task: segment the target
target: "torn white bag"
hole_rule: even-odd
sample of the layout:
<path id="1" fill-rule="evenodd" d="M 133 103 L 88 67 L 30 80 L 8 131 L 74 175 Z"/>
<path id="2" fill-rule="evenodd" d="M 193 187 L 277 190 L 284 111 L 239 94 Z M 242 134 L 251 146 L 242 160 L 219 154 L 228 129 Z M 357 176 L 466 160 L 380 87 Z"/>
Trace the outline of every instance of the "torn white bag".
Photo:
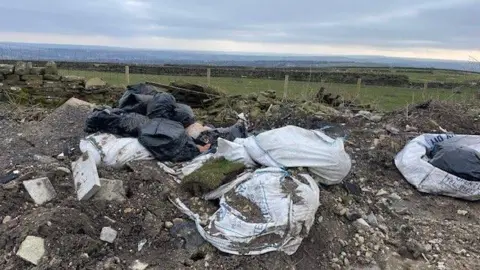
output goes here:
<path id="1" fill-rule="evenodd" d="M 431 134 L 423 134 L 410 141 L 395 157 L 395 165 L 409 183 L 416 187 L 419 191 L 427 193 L 444 195 L 469 200 L 480 200 L 480 182 L 470 181 L 461 178 L 437 168 L 429 163 L 426 154 L 430 150 L 438 143 L 455 136 L 455 140 L 460 140 L 467 146 L 480 152 L 480 136 L 474 135 Z"/>
<path id="2" fill-rule="evenodd" d="M 148 150 L 139 143 L 137 138 L 117 138 L 115 135 L 103 133 L 105 134 L 96 134 L 90 135 L 80 141 L 80 149 L 82 153 L 87 152 L 93 157 L 97 165 L 104 165 L 119 168 L 131 161 L 138 160 L 149 160 L 154 159 Z"/>
<path id="3" fill-rule="evenodd" d="M 200 225 L 201 221 L 199 215 L 191 211 L 177 198 L 174 203 L 180 210 L 196 222 L 197 229 L 204 239 L 223 252 L 240 255 L 256 255 L 274 251 L 282 251 L 290 255 L 296 252 L 304 237 L 308 235 L 309 231 L 315 220 L 315 214 L 319 206 L 319 189 L 316 182 L 307 174 L 299 175 L 304 179 L 300 181 L 289 176 L 287 172 L 279 168 L 270 168 L 256 170 L 254 173 L 246 173 L 240 176 L 235 180 L 206 195 L 204 199 L 213 199 L 220 198 L 220 208 L 209 219 L 209 223 L 205 229 Z M 254 217 L 250 213 L 257 213 Z"/>
<path id="4" fill-rule="evenodd" d="M 338 184 L 346 177 L 351 168 L 351 159 L 344 149 L 343 138 L 338 138 L 334 139 L 328 136 L 323 132 L 315 130 L 309 130 L 294 126 L 286 126 L 284 127 L 264 132 L 256 136 L 252 136 L 245 139 L 237 139 L 233 142 L 229 142 L 222 139 L 218 139 L 218 146 L 217 155 L 225 157 L 227 160 L 243 162 L 246 166 L 253 166 L 255 162 L 265 166 L 282 168 L 299 167 L 306 167 L 312 173 L 319 177 L 320 182 L 327 185 Z"/>

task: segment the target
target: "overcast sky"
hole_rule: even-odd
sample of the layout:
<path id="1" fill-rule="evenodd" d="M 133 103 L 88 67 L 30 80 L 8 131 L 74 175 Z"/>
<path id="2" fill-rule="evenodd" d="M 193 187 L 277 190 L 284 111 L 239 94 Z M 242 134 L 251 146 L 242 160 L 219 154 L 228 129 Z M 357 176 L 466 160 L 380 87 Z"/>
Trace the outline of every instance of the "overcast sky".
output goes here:
<path id="1" fill-rule="evenodd" d="M 480 0 L 288 0 L 249 0 L 231 1 L 163 0 L 17 0 L 13 1 L 0 1 L 0 41 L 31 42 L 94 45 L 160 49 L 177 49 L 237 52 L 257 52 L 324 55 L 331 54 L 343 54 L 356 55 L 360 54 L 468 60 L 469 56 L 480 58 Z"/>

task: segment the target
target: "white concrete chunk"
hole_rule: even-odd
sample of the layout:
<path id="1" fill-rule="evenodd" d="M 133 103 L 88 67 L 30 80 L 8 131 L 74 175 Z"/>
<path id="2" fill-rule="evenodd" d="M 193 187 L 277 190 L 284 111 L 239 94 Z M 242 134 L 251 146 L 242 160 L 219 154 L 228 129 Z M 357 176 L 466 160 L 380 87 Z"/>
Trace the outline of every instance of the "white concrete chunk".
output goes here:
<path id="1" fill-rule="evenodd" d="M 101 233 L 100 238 L 101 240 L 106 242 L 113 243 L 117 236 L 117 231 L 113 229 L 110 227 L 103 227 Z"/>
<path id="2" fill-rule="evenodd" d="M 87 200 L 90 198 L 100 189 L 101 185 L 97 170 L 97 168 L 93 157 L 88 154 L 86 151 L 78 160 L 72 163 L 72 167 L 74 182 L 78 200 Z"/>
<path id="3" fill-rule="evenodd" d="M 130 267 L 131 270 L 145 270 L 149 265 L 138 260 L 135 260 Z"/>
<path id="4" fill-rule="evenodd" d="M 47 177 L 24 181 L 23 184 L 25 188 L 29 194 L 36 204 L 40 205 L 51 200 L 57 196 L 56 192 L 50 181 Z"/>
<path id="5" fill-rule="evenodd" d="M 29 262 L 35 265 L 37 265 L 45 253 L 45 243 L 44 239 L 39 237 L 33 236 L 27 236 L 23 242 L 22 242 L 18 251 L 16 255 Z"/>
<path id="6" fill-rule="evenodd" d="M 97 193 L 94 195 L 93 199 L 96 200 L 117 201 L 121 202 L 126 200 L 126 194 L 125 190 L 123 186 L 123 181 L 119 180 L 115 180 L 105 179 L 101 178 L 100 180 L 101 186 Z"/>

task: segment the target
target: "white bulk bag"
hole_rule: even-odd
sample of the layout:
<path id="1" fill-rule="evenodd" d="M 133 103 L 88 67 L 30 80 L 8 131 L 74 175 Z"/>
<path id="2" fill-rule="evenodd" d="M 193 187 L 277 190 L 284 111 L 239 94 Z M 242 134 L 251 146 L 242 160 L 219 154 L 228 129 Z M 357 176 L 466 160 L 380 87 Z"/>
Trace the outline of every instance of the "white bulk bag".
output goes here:
<path id="1" fill-rule="evenodd" d="M 416 187 L 419 191 L 427 193 L 443 195 L 470 200 L 480 200 L 480 182 L 469 181 L 446 172 L 430 164 L 426 156 L 427 152 L 433 148 L 436 144 L 454 136 L 456 140 L 462 141 L 465 145 L 480 152 L 480 136 L 474 135 L 431 134 L 423 134 L 410 141 L 395 157 L 395 165 L 409 183 Z"/>
<path id="2" fill-rule="evenodd" d="M 117 138 L 115 135 L 105 133 L 101 134 L 96 134 L 90 135 L 80 141 L 80 149 L 82 153 L 87 152 L 93 157 L 97 165 L 104 165 L 119 168 L 131 161 L 138 160 L 150 160 L 154 159 L 148 150 L 139 143 L 137 138 Z"/>
<path id="3" fill-rule="evenodd" d="M 244 162 L 248 166 L 252 166 L 255 162 L 265 166 L 284 168 L 297 167 L 304 167 L 309 168 L 310 172 L 321 178 L 318 180 L 324 184 L 330 185 L 340 183 L 347 175 L 351 168 L 351 160 L 344 148 L 343 139 L 339 138 L 333 139 L 321 131 L 313 130 L 309 130 L 294 126 L 287 126 L 264 132 L 256 136 L 252 136 L 245 139 L 237 139 L 233 142 L 228 142 L 221 139 L 218 140 L 218 146 L 217 155 L 225 157 L 227 160 Z"/>
<path id="4" fill-rule="evenodd" d="M 220 207 L 209 219 L 209 223 L 205 229 L 200 225 L 201 221 L 199 215 L 190 211 L 178 198 L 173 202 L 180 210 L 196 222 L 197 229 L 204 239 L 223 252 L 240 255 L 256 255 L 274 251 L 282 251 L 290 255 L 296 252 L 304 237 L 308 235 L 309 231 L 315 220 L 315 214 L 319 206 L 319 189 L 316 182 L 308 174 L 300 175 L 305 181 L 300 181 L 291 177 L 286 177 L 289 173 L 279 168 L 267 168 L 257 170 L 253 173 L 247 173 L 205 196 L 206 200 L 220 198 Z M 242 213 L 245 209 L 235 208 L 240 196 L 249 201 L 260 209 L 263 221 L 251 220 Z"/>

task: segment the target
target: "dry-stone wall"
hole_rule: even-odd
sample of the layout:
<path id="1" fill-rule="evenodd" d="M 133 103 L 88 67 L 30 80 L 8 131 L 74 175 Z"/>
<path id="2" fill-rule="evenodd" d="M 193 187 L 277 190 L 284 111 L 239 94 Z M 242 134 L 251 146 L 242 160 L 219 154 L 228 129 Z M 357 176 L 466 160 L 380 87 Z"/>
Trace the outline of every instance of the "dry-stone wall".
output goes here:
<path id="1" fill-rule="evenodd" d="M 34 67 L 31 62 L 24 62 L 20 61 L 14 64 L 0 64 L 0 99 L 11 101 L 39 103 L 60 103 L 72 97 L 82 98 L 92 100 L 104 101 L 115 100 L 118 96 L 124 90 L 123 87 L 114 87 L 107 84 L 99 78 L 94 78 L 87 80 L 85 78 L 77 76 L 63 76 L 59 75 L 56 63 L 51 61 L 46 63 L 44 67 Z"/>

